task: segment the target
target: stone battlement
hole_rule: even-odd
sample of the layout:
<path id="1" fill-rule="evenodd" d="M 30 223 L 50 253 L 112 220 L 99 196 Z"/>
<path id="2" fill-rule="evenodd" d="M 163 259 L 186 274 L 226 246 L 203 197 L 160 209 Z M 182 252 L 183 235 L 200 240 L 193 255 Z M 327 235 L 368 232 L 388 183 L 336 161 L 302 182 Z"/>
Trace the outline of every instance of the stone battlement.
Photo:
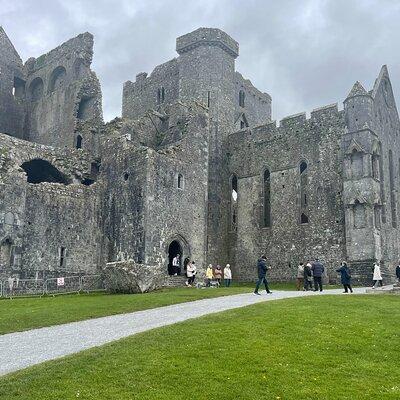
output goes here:
<path id="1" fill-rule="evenodd" d="M 177 38 L 176 43 L 176 50 L 180 55 L 200 46 L 217 46 L 221 48 L 235 58 L 239 55 L 239 44 L 232 38 L 227 34 L 220 29 L 212 28 L 200 28 L 192 32 L 184 35 Z"/>

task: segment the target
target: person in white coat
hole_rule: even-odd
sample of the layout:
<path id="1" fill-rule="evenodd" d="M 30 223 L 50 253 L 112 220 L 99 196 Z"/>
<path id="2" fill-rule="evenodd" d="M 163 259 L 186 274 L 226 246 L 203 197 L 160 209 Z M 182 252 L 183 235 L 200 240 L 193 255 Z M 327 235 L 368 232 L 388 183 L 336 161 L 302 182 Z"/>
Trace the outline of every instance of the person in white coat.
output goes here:
<path id="1" fill-rule="evenodd" d="M 230 264 L 227 264 L 223 271 L 224 277 L 224 279 L 225 287 L 229 287 L 231 283 L 232 279 L 232 272 L 230 266 Z"/>
<path id="2" fill-rule="evenodd" d="M 190 287 L 193 285 L 197 271 L 194 261 L 189 261 L 187 265 L 187 274 L 188 280 L 186 281 L 186 285 Z"/>
<path id="3" fill-rule="evenodd" d="M 373 284 L 372 288 L 374 289 L 377 285 L 382 286 L 383 286 L 382 279 L 381 270 L 380 266 L 378 262 L 375 262 L 374 266 L 373 275 Z"/>

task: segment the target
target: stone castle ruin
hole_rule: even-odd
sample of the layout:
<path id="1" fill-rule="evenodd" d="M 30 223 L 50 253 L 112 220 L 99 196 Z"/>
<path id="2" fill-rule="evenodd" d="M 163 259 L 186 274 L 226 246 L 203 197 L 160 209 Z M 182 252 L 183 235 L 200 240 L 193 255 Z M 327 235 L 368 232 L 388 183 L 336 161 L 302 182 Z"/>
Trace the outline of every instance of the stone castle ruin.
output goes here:
<path id="1" fill-rule="evenodd" d="M 370 280 L 373 261 L 382 259 L 384 272 L 389 279 L 399 258 L 399 238 L 400 124 L 387 68 L 383 66 L 372 90 L 368 91 L 357 81 L 339 111 L 336 103 L 313 110 L 309 118 L 303 113 L 284 118 L 279 124 L 271 120 L 271 96 L 257 89 L 234 68 L 239 52 L 238 43 L 220 29 L 201 28 L 178 38 L 176 43 L 177 57 L 155 68 L 151 74 L 139 73 L 134 82 L 126 82 L 123 88 L 122 117 L 103 123 L 100 84 L 90 67 L 93 53 L 93 36 L 88 33 L 81 34 L 46 54 L 23 62 L 4 31 L 0 29 L 0 277 L 41 278 L 96 273 L 108 263 L 128 260 L 151 269 L 167 282 L 171 259 L 177 252 L 194 260 L 201 272 L 208 263 L 231 263 L 235 279 L 250 280 L 254 279 L 256 258 L 265 253 L 273 267 L 271 274 L 278 280 L 292 280 L 297 262 L 318 257 L 327 265 L 327 278 L 335 282 L 337 265 L 344 259 L 348 260 L 354 277 L 361 282 Z"/>

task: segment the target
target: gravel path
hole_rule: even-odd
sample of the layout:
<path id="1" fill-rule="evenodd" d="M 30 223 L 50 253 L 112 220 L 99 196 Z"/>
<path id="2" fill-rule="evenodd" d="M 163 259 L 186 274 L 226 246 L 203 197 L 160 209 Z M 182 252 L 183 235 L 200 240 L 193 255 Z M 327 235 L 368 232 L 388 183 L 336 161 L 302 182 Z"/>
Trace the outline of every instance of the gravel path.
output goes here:
<path id="1" fill-rule="evenodd" d="M 334 290 L 327 290 L 321 293 L 286 291 L 277 291 L 270 295 L 264 293 L 260 296 L 256 296 L 251 293 L 227 296 L 211 299 L 206 299 L 136 312 L 87 320 L 21 332 L 0 335 L 0 376 L 15 371 L 46 361 L 52 360 L 111 342 L 137 333 L 214 313 L 272 300 L 309 296 L 318 296 L 328 294 L 342 294 L 342 288 Z M 354 293 L 365 293 L 365 289 L 356 289 Z"/>

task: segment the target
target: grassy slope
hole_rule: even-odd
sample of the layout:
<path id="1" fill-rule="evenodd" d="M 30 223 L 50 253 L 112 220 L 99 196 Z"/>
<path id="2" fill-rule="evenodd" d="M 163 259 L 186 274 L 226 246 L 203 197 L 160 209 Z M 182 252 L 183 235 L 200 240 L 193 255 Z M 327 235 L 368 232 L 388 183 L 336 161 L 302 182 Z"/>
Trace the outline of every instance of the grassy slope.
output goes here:
<path id="1" fill-rule="evenodd" d="M 292 299 L 266 303 L 222 313 L 151 331 L 73 356 L 25 370 L 0 379 L 0 396 L 1 400 L 26 399 L 126 399 L 278 399 L 286 400 L 365 399 L 400 399 L 400 370 L 397 365 L 400 351 L 400 298 L 393 296 L 350 296 L 346 295 Z"/>
<path id="2" fill-rule="evenodd" d="M 200 299 L 248 292 L 253 289 L 253 285 L 248 284 L 229 288 L 212 289 L 178 288 L 161 290 L 146 294 L 124 295 L 111 295 L 103 293 L 75 295 L 69 295 L 39 298 L 21 298 L 0 300 L 0 334 L 59 324 L 92 318 L 147 309 Z M 272 285 L 272 288 L 287 289 L 294 289 L 294 284 Z"/>

